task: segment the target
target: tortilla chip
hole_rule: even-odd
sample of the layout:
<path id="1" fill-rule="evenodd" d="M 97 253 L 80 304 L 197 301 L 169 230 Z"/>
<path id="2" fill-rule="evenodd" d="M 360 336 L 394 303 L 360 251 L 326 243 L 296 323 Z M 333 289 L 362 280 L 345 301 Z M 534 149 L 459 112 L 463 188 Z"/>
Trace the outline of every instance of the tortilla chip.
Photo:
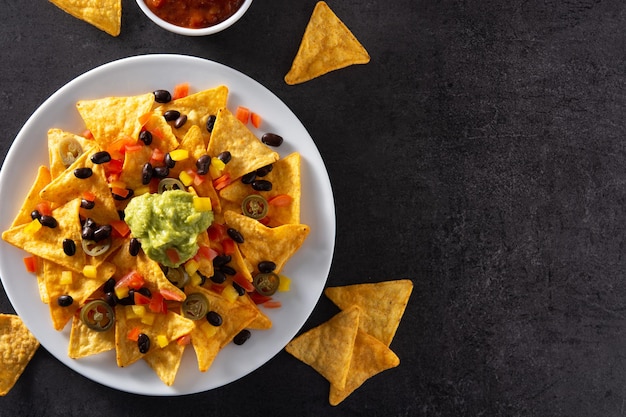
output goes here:
<path id="1" fill-rule="evenodd" d="M 267 330 L 271 328 L 273 324 L 271 320 L 258 306 L 250 297 L 247 293 L 243 296 L 238 298 L 238 301 L 251 306 L 257 310 L 258 314 L 256 318 L 251 322 L 247 326 L 248 329 L 259 330 Z"/>
<path id="2" fill-rule="evenodd" d="M 274 272 L 279 273 L 285 264 L 289 259 L 301 246 L 308 235 L 310 229 L 307 225 L 299 224 L 288 224 L 272 228 L 265 226 L 256 220 L 241 214 L 231 211 L 224 212 L 224 218 L 228 226 L 238 230 L 244 238 L 244 242 L 237 245 L 247 262 L 255 268 L 262 261 L 272 261 L 277 265 Z"/>
<path id="3" fill-rule="evenodd" d="M 301 180 L 300 172 L 301 168 L 301 158 L 299 153 L 293 153 L 274 163 L 272 171 L 262 178 L 272 183 L 272 190 L 268 191 L 254 191 L 251 186 L 240 181 L 236 181 L 223 188 L 219 193 L 220 197 L 231 202 L 235 203 L 236 211 L 240 213 L 243 200 L 250 194 L 259 194 L 267 201 L 279 195 L 287 195 L 291 197 L 291 203 L 285 206 L 281 206 L 269 205 L 267 216 L 269 220 L 268 226 L 273 227 L 279 226 L 285 224 L 300 224 L 300 216 Z"/>
<path id="4" fill-rule="evenodd" d="M 360 307 L 362 312 L 359 323 L 360 329 L 375 337 L 389 347 L 395 334 L 406 307 L 414 285 L 410 279 L 399 280 L 350 285 L 339 287 L 329 287 L 325 289 L 325 295 L 339 307 L 343 310 L 350 308 L 355 305 Z"/>
<path id="5" fill-rule="evenodd" d="M 119 36 L 121 29 L 121 15 L 122 9 L 121 0 L 51 0 L 49 1 L 67 13 L 96 27 L 97 28 L 113 36 Z"/>
<path id="6" fill-rule="evenodd" d="M 201 372 L 207 371 L 220 350 L 234 338 L 239 332 L 247 327 L 257 316 L 258 310 L 251 306 L 241 303 L 231 303 L 220 295 L 198 286 L 189 285 L 185 289 L 187 294 L 197 293 L 198 292 L 206 296 L 209 302 L 209 311 L 215 311 L 222 317 L 223 321 L 221 325 L 217 327 L 211 325 L 205 320 L 201 320 L 195 321 L 195 327 L 191 334 L 192 338 L 192 344 L 196 353 L 198 363 L 198 367 Z"/>
<path id="7" fill-rule="evenodd" d="M 18 316 L 9 314 L 0 314 L 0 396 L 5 396 L 13 387 L 34 355 L 39 346 L 39 343 L 26 327 Z"/>
<path id="8" fill-rule="evenodd" d="M 102 149 L 106 149 L 107 145 L 118 139 L 127 137 L 138 141 L 138 136 L 142 128 L 139 118 L 145 114 L 150 112 L 154 101 L 154 93 L 147 93 L 138 96 L 120 97 L 109 97 L 92 100 L 81 100 L 77 102 L 76 107 L 86 126 L 92 133 L 96 142 Z"/>
<path id="9" fill-rule="evenodd" d="M 219 111 L 217 117 L 207 150 L 208 154 L 215 157 L 225 150 L 231 153 L 231 159 L 226 165 L 223 171 L 224 174 L 229 174 L 232 181 L 248 173 L 275 162 L 279 159 L 279 154 L 261 142 L 248 128 L 227 109 L 225 108 Z"/>
<path id="10" fill-rule="evenodd" d="M 356 337 L 352 357 L 344 389 L 337 388 L 334 384 L 331 384 L 329 399 L 330 404 L 334 406 L 339 404 L 368 379 L 385 370 L 398 366 L 400 361 L 396 354 L 380 341 L 372 336 L 360 330 L 358 330 Z"/>
<path id="11" fill-rule="evenodd" d="M 305 82 L 332 71 L 356 64 L 367 64 L 370 60 L 369 54 L 348 28 L 334 13 L 325 2 L 321 1 L 316 4 L 291 68 L 284 78 L 287 84 L 292 85 Z"/>
<path id="12" fill-rule="evenodd" d="M 106 331 L 96 331 L 91 329 L 85 325 L 78 315 L 74 315 L 72 323 L 68 348 L 68 357 L 76 359 L 93 355 L 115 349 L 115 330 L 112 328 Z"/>
<path id="13" fill-rule="evenodd" d="M 64 141 L 71 141 L 74 145 L 78 145 L 81 149 L 73 149 L 72 154 L 77 155 L 76 158 L 79 158 L 78 152 L 82 153 L 89 152 L 96 146 L 95 142 L 78 135 L 58 129 L 54 128 L 48 130 L 47 139 L 49 154 L 49 164 L 51 177 L 55 178 L 58 176 L 68 168 L 63 161 L 61 155 L 61 146 Z M 64 148 L 67 151 L 66 145 Z"/>
<path id="14" fill-rule="evenodd" d="M 37 266 L 36 276 L 38 285 L 38 290 L 40 297 L 41 301 L 45 304 L 49 304 L 49 295 L 47 291 L 44 275 L 44 267 L 45 263 L 50 261 L 43 259 L 36 258 Z"/>
<path id="15" fill-rule="evenodd" d="M 50 170 L 44 166 L 40 166 L 36 178 L 29 191 L 18 213 L 12 222 L 11 227 L 23 224 L 28 223 L 32 220 L 31 213 L 42 200 L 39 196 L 39 192 L 51 181 L 51 177 Z"/>
<path id="16" fill-rule="evenodd" d="M 172 386 L 175 380 L 181 362 L 185 347 L 184 345 L 180 345 L 175 342 L 171 342 L 166 347 L 159 349 L 155 349 L 146 354 L 143 358 L 154 371 L 161 380 L 168 386 Z"/>
<path id="17" fill-rule="evenodd" d="M 351 309 L 342 311 L 326 322 L 302 334 L 289 342 L 285 348 L 288 353 L 312 367 L 332 384 L 341 389 L 345 387 L 358 329 L 359 319 L 359 308 L 354 305 Z"/>
<path id="18" fill-rule="evenodd" d="M 206 150 L 210 135 L 206 128 L 206 124 L 209 116 L 218 114 L 218 111 L 226 106 L 229 92 L 228 88 L 224 84 L 214 88 L 208 89 L 174 100 L 169 103 L 159 106 L 156 110 L 162 114 L 169 110 L 176 110 L 187 116 L 187 121 L 182 127 L 173 129 L 175 136 L 180 140 L 184 137 L 192 126 L 198 126 L 201 130 L 205 145 Z"/>

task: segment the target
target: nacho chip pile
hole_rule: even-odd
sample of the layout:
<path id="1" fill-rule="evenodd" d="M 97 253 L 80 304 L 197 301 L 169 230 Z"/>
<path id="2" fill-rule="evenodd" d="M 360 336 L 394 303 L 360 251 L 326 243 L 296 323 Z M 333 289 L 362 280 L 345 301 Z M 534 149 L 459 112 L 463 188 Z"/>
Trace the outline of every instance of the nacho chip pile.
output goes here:
<path id="1" fill-rule="evenodd" d="M 399 365 L 399 358 L 389 347 L 404 312 L 413 287 L 412 280 L 398 280 L 375 283 L 359 284 L 340 287 L 329 287 L 324 292 L 342 311 L 326 322 L 294 338 L 286 347 L 286 351 L 313 368 L 330 382 L 329 403 L 334 406 L 339 404 L 367 380 L 376 374 Z"/>
<path id="2" fill-rule="evenodd" d="M 9 314 L 0 314 L 0 396 L 6 395 L 13 387 L 34 355 L 39 346 L 39 343 L 26 327 L 18 316 Z"/>
<path id="3" fill-rule="evenodd" d="M 273 323 L 259 306 L 278 308 L 281 302 L 273 296 L 274 292 L 288 290 L 289 279 L 280 273 L 292 255 L 299 250 L 309 233 L 309 226 L 300 223 L 300 154 L 294 153 L 281 159 L 280 154 L 257 138 L 246 121 L 227 108 L 228 88 L 223 85 L 158 103 L 155 93 L 81 100 L 75 105 L 87 129 L 81 134 L 51 127 L 48 133 L 49 165 L 39 167 L 37 175 L 9 229 L 2 233 L 3 240 L 26 251 L 25 263 L 38 279 L 41 300 L 49 306 L 52 327 L 60 331 L 71 325 L 68 354 L 74 360 L 114 349 L 118 367 L 126 367 L 144 359 L 166 385 L 173 385 L 185 348 L 190 345 L 196 353 L 199 371 L 207 371 L 220 351 L 242 331 L 270 329 Z M 156 198 L 160 195 L 186 197 L 176 204 L 193 204 L 192 213 L 212 212 L 213 221 L 207 229 L 183 237 L 188 254 L 165 238 L 167 246 L 154 250 L 167 256 L 167 267 L 148 251 L 148 241 L 123 220 L 130 201 L 147 193 Z M 181 208 L 167 205 L 160 224 L 148 224 L 156 234 L 165 232 Z M 251 196 L 265 209 L 262 216 L 244 204 Z M 187 216 L 177 233 L 184 232 L 192 216 Z M 278 285 L 268 289 L 267 282 Z"/>

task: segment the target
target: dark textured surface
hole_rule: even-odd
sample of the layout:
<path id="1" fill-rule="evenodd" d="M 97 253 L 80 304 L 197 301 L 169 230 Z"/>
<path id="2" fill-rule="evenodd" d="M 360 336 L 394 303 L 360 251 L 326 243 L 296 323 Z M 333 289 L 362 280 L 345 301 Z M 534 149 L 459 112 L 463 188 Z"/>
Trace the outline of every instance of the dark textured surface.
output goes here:
<path id="1" fill-rule="evenodd" d="M 78 375 L 40 349 L 15 388 L 0 401 L 0 416 L 88 415 L 101 416 L 161 415 L 382 416 L 620 416 L 626 411 L 626 291 L 624 250 L 626 185 L 625 110 L 626 5 L 620 0 L 512 1 L 455 0 L 335 1 L 328 3 L 372 54 L 369 65 L 351 67 L 292 88 L 283 82 L 315 1 L 257 0 L 240 23 L 220 35 L 204 38 L 186 38 L 164 32 L 142 16 L 135 2 L 124 0 L 122 35 L 115 39 L 67 15 L 45 1 L 30 4 L 9 0 L 1 1 L 0 49 L 2 53 L 0 111 L 3 117 L 0 151 L 3 158 L 22 124 L 47 97 L 72 78 L 103 63 L 131 55 L 166 52 L 202 56 L 236 68 L 262 83 L 288 104 L 310 132 L 326 162 L 335 193 L 337 209 L 337 239 L 329 286 L 410 277 L 416 288 L 392 346 L 402 364 L 371 379 L 337 408 L 328 406 L 328 384 L 313 371 L 284 352 L 247 377 L 214 391 L 177 398 L 141 397 L 111 390 Z M 323 296 L 304 329 L 320 324 L 337 311 Z M 4 292 L 0 291 L 0 312 L 13 312 Z"/>

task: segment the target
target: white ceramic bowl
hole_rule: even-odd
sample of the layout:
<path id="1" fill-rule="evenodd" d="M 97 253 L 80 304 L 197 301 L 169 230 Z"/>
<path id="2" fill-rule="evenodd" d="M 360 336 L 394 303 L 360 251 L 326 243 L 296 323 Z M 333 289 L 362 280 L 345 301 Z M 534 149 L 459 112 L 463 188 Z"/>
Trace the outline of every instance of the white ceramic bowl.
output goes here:
<path id="1" fill-rule="evenodd" d="M 246 12 L 252 3 L 252 0 L 245 0 L 240 8 L 230 17 L 224 21 L 218 24 L 204 28 L 195 29 L 178 26 L 168 22 L 162 19 L 152 12 L 147 5 L 144 0 L 136 0 L 137 4 L 146 16 L 156 24 L 162 28 L 174 33 L 187 36 L 202 36 L 214 34 L 222 31 L 229 27 L 239 20 Z"/>

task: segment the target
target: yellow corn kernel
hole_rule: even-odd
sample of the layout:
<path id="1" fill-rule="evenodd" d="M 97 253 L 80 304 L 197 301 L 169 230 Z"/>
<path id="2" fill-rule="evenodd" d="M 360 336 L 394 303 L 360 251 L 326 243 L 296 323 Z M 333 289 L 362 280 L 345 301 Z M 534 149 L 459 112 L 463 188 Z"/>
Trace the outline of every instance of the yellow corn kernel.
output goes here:
<path id="1" fill-rule="evenodd" d="M 141 318 L 141 322 L 144 324 L 149 325 L 153 325 L 155 318 L 155 314 L 147 311 L 144 306 L 145 313 Z"/>
<path id="2" fill-rule="evenodd" d="M 131 308 L 134 314 L 138 317 L 143 317 L 146 312 L 145 307 L 142 305 L 132 305 Z"/>
<path id="3" fill-rule="evenodd" d="M 39 220 L 35 219 L 34 219 L 24 228 L 24 232 L 28 234 L 32 235 L 41 229 L 42 225 Z"/>
<path id="4" fill-rule="evenodd" d="M 198 197 L 194 196 L 193 201 L 194 209 L 199 212 L 210 211 L 212 210 L 212 203 L 210 197 Z"/>
<path id="5" fill-rule="evenodd" d="M 127 297 L 129 296 L 129 288 L 127 287 L 120 287 L 114 289 L 115 294 L 119 300 Z"/>
<path id="6" fill-rule="evenodd" d="M 236 289 L 231 285 L 227 285 L 224 289 L 222 293 L 222 296 L 230 302 L 235 302 L 239 296 Z"/>
<path id="7" fill-rule="evenodd" d="M 73 275 L 71 271 L 62 271 L 60 281 L 59 283 L 62 285 L 68 285 L 72 284 L 73 280 Z"/>
<path id="8" fill-rule="evenodd" d="M 188 158 L 189 154 L 188 150 L 184 149 L 175 149 L 177 150 L 170 151 L 169 154 L 171 159 L 176 162 L 184 160 Z"/>
<path id="9" fill-rule="evenodd" d="M 97 277 L 97 270 L 96 266 L 92 265 L 85 265 L 82 272 L 85 277 L 93 279 Z"/>
<path id="10" fill-rule="evenodd" d="M 291 279 L 283 275 L 279 275 L 280 280 L 279 281 L 279 285 L 277 291 L 281 292 L 285 292 L 290 290 Z"/>
<path id="11" fill-rule="evenodd" d="M 189 276 L 195 274 L 199 267 L 199 266 L 198 262 L 193 259 L 190 259 L 190 260 L 186 262 L 184 266 L 185 270 Z"/>
<path id="12" fill-rule="evenodd" d="M 156 339 L 157 345 L 161 348 L 162 348 L 166 347 L 169 343 L 169 342 L 166 336 L 159 334 L 161 335 L 157 335 Z"/>

